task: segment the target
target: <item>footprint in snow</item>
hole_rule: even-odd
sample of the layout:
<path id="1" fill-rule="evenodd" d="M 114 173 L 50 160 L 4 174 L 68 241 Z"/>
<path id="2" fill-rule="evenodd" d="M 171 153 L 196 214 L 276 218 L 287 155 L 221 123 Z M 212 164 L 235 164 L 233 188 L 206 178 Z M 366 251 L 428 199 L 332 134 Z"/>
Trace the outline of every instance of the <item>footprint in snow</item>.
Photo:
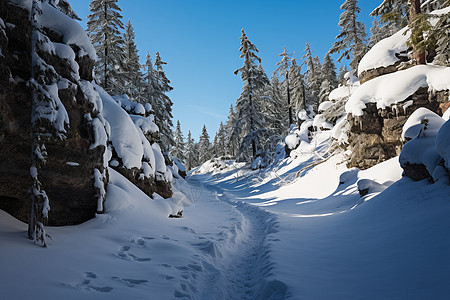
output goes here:
<path id="1" fill-rule="evenodd" d="M 142 258 L 128 252 L 132 248 L 129 246 L 122 246 L 119 251 L 120 252 L 116 253 L 116 256 L 122 259 L 130 261 L 145 262 L 151 261 L 151 258 Z"/>
<path id="2" fill-rule="evenodd" d="M 148 282 L 148 280 L 135 279 L 123 278 L 122 278 L 115 276 L 111 278 L 115 280 L 116 280 L 128 286 L 129 287 L 135 287 L 133 286 L 144 284 Z"/>
<path id="3" fill-rule="evenodd" d="M 62 284 L 64 285 L 78 290 L 87 291 L 91 291 L 107 293 L 113 290 L 113 288 L 109 286 L 98 286 L 93 283 L 94 280 L 97 279 L 97 275 L 95 273 L 91 272 L 85 272 L 83 277 L 84 277 L 83 281 L 79 284 Z"/>

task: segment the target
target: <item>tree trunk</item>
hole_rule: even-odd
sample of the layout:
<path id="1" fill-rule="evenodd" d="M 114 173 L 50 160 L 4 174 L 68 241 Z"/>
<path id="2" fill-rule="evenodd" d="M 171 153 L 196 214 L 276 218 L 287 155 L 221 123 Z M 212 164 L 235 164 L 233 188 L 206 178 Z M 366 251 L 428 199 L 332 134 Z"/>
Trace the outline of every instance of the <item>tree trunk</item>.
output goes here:
<path id="1" fill-rule="evenodd" d="M 413 25 L 414 20 L 421 14 L 420 1 L 421 0 L 409 0 L 410 4 L 410 26 Z M 426 60 L 425 53 L 424 51 L 419 51 L 417 45 L 413 45 L 413 56 L 415 61 L 417 65 L 422 64 L 426 64 Z M 420 42 L 424 41 L 423 40 L 423 36 L 419 41 Z"/>
<path id="2" fill-rule="evenodd" d="M 287 91 L 287 99 L 288 105 L 289 123 L 289 127 L 290 129 L 290 125 L 293 124 L 292 109 L 290 96 L 289 79 L 289 71 L 286 72 Z"/>

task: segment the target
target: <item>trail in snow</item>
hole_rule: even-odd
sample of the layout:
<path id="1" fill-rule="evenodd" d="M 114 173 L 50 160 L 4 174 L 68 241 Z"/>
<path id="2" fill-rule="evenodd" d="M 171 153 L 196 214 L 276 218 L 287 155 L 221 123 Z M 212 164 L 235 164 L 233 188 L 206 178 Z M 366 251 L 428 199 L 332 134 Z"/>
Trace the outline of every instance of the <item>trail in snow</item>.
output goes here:
<path id="1" fill-rule="evenodd" d="M 227 236 L 228 240 L 222 238 L 215 241 L 226 243 L 233 242 L 236 246 L 230 250 L 214 243 L 215 250 L 210 258 L 202 260 L 203 270 L 199 275 L 197 284 L 199 299 L 286 299 L 288 295 L 287 286 L 282 282 L 274 278 L 273 265 L 271 258 L 270 242 L 278 240 L 273 235 L 277 230 L 277 222 L 275 216 L 259 208 L 240 201 L 233 201 L 233 195 L 222 190 L 218 185 L 204 185 L 197 179 L 191 179 L 189 183 L 212 193 L 219 200 L 234 208 L 239 217 L 234 217 L 229 220 L 234 222 L 223 229 L 228 233 L 222 232 L 221 236 Z M 205 241 L 202 245 L 209 244 Z"/>

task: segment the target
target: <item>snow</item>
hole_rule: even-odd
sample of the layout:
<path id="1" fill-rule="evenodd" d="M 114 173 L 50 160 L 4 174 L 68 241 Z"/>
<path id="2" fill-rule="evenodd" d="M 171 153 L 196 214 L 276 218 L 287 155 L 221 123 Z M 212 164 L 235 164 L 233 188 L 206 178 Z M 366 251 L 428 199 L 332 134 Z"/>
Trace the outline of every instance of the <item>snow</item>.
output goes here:
<path id="1" fill-rule="evenodd" d="M 154 115 L 150 115 L 147 117 L 140 116 L 136 115 L 130 115 L 131 118 L 136 125 L 142 130 L 144 134 L 150 133 L 154 133 L 159 132 L 159 128 L 158 127 L 154 122 Z"/>
<path id="2" fill-rule="evenodd" d="M 410 36 L 410 32 L 408 27 L 405 27 L 393 35 L 389 37 L 382 40 L 373 46 L 365 55 L 361 60 L 358 67 L 358 77 L 362 72 L 382 67 L 387 67 L 395 64 L 400 61 L 397 55 L 408 50 L 407 41 Z"/>
<path id="3" fill-rule="evenodd" d="M 140 169 L 142 165 L 142 158 L 144 154 L 144 150 L 138 130 L 128 114 L 118 105 L 114 99 L 110 96 L 100 87 L 96 85 L 96 89 L 102 101 L 103 107 L 102 116 L 109 122 L 111 129 L 111 133 L 109 138 L 118 155 L 122 160 L 123 164 L 126 168 L 131 169 L 134 167 Z"/>
<path id="4" fill-rule="evenodd" d="M 421 132 L 421 136 L 434 137 L 438 132 L 441 127 L 445 121 L 440 116 L 426 108 L 421 107 L 412 113 L 403 127 L 401 136 L 402 140 L 408 140 L 418 136 Z"/>
<path id="5" fill-rule="evenodd" d="M 356 116 L 362 116 L 363 110 L 368 102 L 376 103 L 377 107 L 383 109 L 389 106 L 403 101 L 413 94 L 421 87 L 426 87 L 430 90 L 438 91 L 450 89 L 450 67 L 442 67 L 427 65 L 420 65 L 404 70 L 378 77 L 364 83 L 352 94 L 345 107 L 346 111 Z"/>
<path id="6" fill-rule="evenodd" d="M 333 102 L 331 101 L 325 101 L 321 103 L 320 104 L 318 108 L 319 113 L 324 111 L 328 109 L 333 106 Z"/>
<path id="7" fill-rule="evenodd" d="M 285 141 L 285 142 L 289 149 L 295 149 L 298 145 L 300 141 L 300 139 L 298 135 L 294 132 L 286 136 Z"/>
<path id="8" fill-rule="evenodd" d="M 446 150 L 448 143 L 446 127 L 441 132 L 440 130 L 444 124 L 444 119 L 429 110 L 425 108 L 419 108 L 409 117 L 403 128 L 402 138 L 413 138 L 405 144 L 400 155 L 400 165 L 405 166 L 408 164 L 421 164 L 425 166 L 428 172 L 436 182 L 444 174 L 440 171 L 440 167 L 443 157 L 448 168 L 448 158 Z M 437 135 L 441 136 L 437 141 L 436 137 Z"/>
<path id="9" fill-rule="evenodd" d="M 42 2 L 41 7 L 43 13 L 37 17 L 39 22 L 42 26 L 52 29 L 63 36 L 63 42 L 68 45 L 74 44 L 81 48 L 80 52 L 76 55 L 81 56 L 87 54 L 91 59 L 96 60 L 97 58 L 95 50 L 86 32 L 77 21 L 71 18 L 50 5 Z M 31 3 L 30 0 L 25 1 L 15 0 L 13 2 L 27 2 Z"/>
<path id="10" fill-rule="evenodd" d="M 449 144 L 450 138 L 450 122 L 446 121 L 441 127 L 439 131 L 436 136 L 435 145 L 437 153 L 444 159 L 445 163 L 445 166 L 449 171 L 450 167 L 450 142 Z"/>

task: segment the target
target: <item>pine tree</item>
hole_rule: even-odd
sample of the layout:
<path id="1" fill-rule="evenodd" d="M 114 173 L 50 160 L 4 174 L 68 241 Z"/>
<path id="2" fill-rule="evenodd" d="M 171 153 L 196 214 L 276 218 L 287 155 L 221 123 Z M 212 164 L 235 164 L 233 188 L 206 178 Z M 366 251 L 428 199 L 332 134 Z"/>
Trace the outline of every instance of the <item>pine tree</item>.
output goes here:
<path id="1" fill-rule="evenodd" d="M 185 153 L 186 151 L 185 147 L 185 143 L 182 131 L 181 130 L 181 125 L 179 120 L 178 119 L 174 135 L 174 146 L 172 150 L 171 154 L 184 164 L 186 161 Z"/>
<path id="2" fill-rule="evenodd" d="M 232 136 L 233 129 L 237 120 L 237 115 L 234 109 L 232 104 L 230 104 L 230 107 L 229 112 L 225 126 L 226 136 L 226 154 L 228 154 L 234 157 L 236 154 L 237 147 L 238 143 L 238 136 L 236 135 Z"/>
<path id="3" fill-rule="evenodd" d="M 167 78 L 162 66 L 168 63 L 162 61 L 159 53 L 157 51 L 154 64 L 156 68 L 154 71 L 152 86 L 153 90 L 150 96 L 152 107 L 155 113 L 155 124 L 159 127 L 162 146 L 163 151 L 167 152 L 174 144 L 172 130 L 173 125 L 172 120 L 172 106 L 173 104 L 171 100 L 166 94 L 173 89 L 170 85 L 170 82 Z"/>
<path id="4" fill-rule="evenodd" d="M 226 138 L 225 127 L 223 123 L 221 121 L 219 128 L 219 129 L 216 133 L 213 144 L 214 154 L 214 156 L 218 158 L 222 157 L 226 155 Z"/>
<path id="5" fill-rule="evenodd" d="M 125 26 L 125 31 L 123 35 L 124 45 L 124 61 L 123 61 L 120 80 L 121 80 L 122 93 L 128 95 L 133 100 L 139 102 L 143 102 L 142 95 L 143 80 L 143 75 L 141 72 L 141 66 L 139 62 L 139 58 L 138 51 L 137 47 L 135 43 L 135 33 L 130 19 Z"/>
<path id="6" fill-rule="evenodd" d="M 263 118 L 257 106 L 259 100 L 254 97 L 254 92 L 268 84 L 268 78 L 258 68 L 257 62 L 260 63 L 261 59 L 256 54 L 258 51 L 255 45 L 249 41 L 243 29 L 242 31 L 241 42 L 241 46 L 239 50 L 241 52 L 240 57 L 244 59 L 243 66 L 235 71 L 235 74 L 241 73 L 241 78 L 244 83 L 241 94 L 236 103 L 236 109 L 238 114 L 238 118 L 233 129 L 233 135 L 242 137 L 241 144 L 239 148 L 239 153 L 244 161 L 248 159 L 246 153 L 251 146 L 252 157 L 256 159 L 257 145 L 263 133 Z"/>
<path id="7" fill-rule="evenodd" d="M 431 29 L 430 39 L 436 41 L 437 48 L 436 49 L 437 55 L 435 58 L 434 63 L 445 66 L 450 66 L 450 12 L 445 13 L 440 16 L 438 21 L 435 26 Z M 450 6 L 450 0 L 448 0 L 441 6 L 446 7 Z"/>
<path id="8" fill-rule="evenodd" d="M 340 62 L 343 58 L 350 59 L 351 57 L 350 68 L 352 73 L 356 75 L 359 62 L 367 51 L 367 47 L 365 43 L 366 35 L 364 23 L 357 21 L 357 14 L 360 13 L 360 9 L 357 4 L 358 0 L 345 0 L 345 1 L 340 8 L 345 11 L 342 13 L 338 24 L 341 28 L 341 32 L 336 38 L 337 41 L 333 43 L 330 53 L 340 52 L 341 54 L 337 61 Z"/>
<path id="9" fill-rule="evenodd" d="M 49 4 L 56 8 L 68 16 L 76 20 L 81 20 L 81 19 L 72 8 L 67 0 L 46 0 Z"/>
<path id="10" fill-rule="evenodd" d="M 328 97 L 332 90 L 336 88 L 338 84 L 337 81 L 336 73 L 335 69 L 336 69 L 335 65 L 331 58 L 329 53 L 327 53 L 324 59 L 322 66 L 321 74 L 322 80 L 319 97 L 321 103 L 325 101 L 328 101 Z"/>
<path id="11" fill-rule="evenodd" d="M 292 84 L 292 104 L 295 110 L 296 115 L 297 123 L 300 126 L 303 121 L 299 117 L 299 112 L 303 110 L 307 111 L 306 98 L 306 93 L 304 77 L 301 73 L 301 67 L 297 65 L 296 61 L 293 57 L 292 61 L 291 72 L 290 74 L 292 78 L 291 82 Z"/>
<path id="12" fill-rule="evenodd" d="M 96 76 L 101 86 L 109 93 L 114 94 L 120 92 L 121 88 L 119 84 L 120 82 L 120 70 L 124 58 L 123 45 L 123 40 L 119 29 L 123 29 L 121 10 L 117 4 L 117 0 L 92 0 L 89 6 L 91 13 L 88 15 L 87 28 L 89 35 L 97 53 L 98 59 L 95 70 Z"/>
<path id="13" fill-rule="evenodd" d="M 285 46 L 284 51 L 278 55 L 282 57 L 281 61 L 276 64 L 278 66 L 274 72 L 274 74 L 279 74 L 279 79 L 283 78 L 281 85 L 284 91 L 284 96 L 285 94 L 287 104 L 288 112 L 288 116 L 289 124 L 293 124 L 293 117 L 291 99 L 290 86 L 289 81 L 290 79 L 289 74 L 291 63 L 291 56 L 296 53 L 288 54 Z"/>
<path id="14" fill-rule="evenodd" d="M 346 81 L 345 76 L 349 71 L 347 67 L 347 65 L 344 65 L 339 68 L 338 81 L 338 85 L 345 85 Z"/>
<path id="15" fill-rule="evenodd" d="M 307 65 L 307 70 L 305 73 L 305 77 L 306 87 L 305 92 L 306 104 L 312 106 L 315 111 L 318 106 L 320 90 L 321 80 L 321 65 L 318 59 L 313 57 L 310 45 L 307 42 L 306 44 L 305 52 L 302 59 L 306 60 L 302 63 Z"/>
<path id="16" fill-rule="evenodd" d="M 370 13 L 370 16 L 380 16 L 380 20 L 381 24 L 383 24 L 381 28 L 389 35 L 393 34 L 402 28 L 408 25 L 409 15 L 408 0 L 384 0 L 381 4 Z"/>
<path id="17" fill-rule="evenodd" d="M 370 30 L 371 34 L 369 38 L 368 44 L 368 48 L 372 48 L 375 44 L 384 39 L 388 37 L 393 34 L 385 27 L 383 26 L 382 25 L 381 21 L 380 21 L 375 18 L 374 18 L 371 29 Z"/>
<path id="18" fill-rule="evenodd" d="M 188 171 L 195 167 L 199 165 L 198 156 L 198 155 L 194 139 L 193 139 L 190 131 L 188 131 L 188 134 L 185 148 L 186 166 L 186 167 Z"/>
<path id="19" fill-rule="evenodd" d="M 204 125 L 202 129 L 202 131 L 201 136 L 200 136 L 198 145 L 199 163 L 202 164 L 212 158 L 210 138 L 205 125 Z"/>
<path id="20" fill-rule="evenodd" d="M 281 90 L 281 85 L 277 76 L 274 73 L 268 86 L 270 90 L 270 101 L 263 112 L 266 116 L 266 127 L 272 135 L 281 135 L 288 128 L 289 118 L 288 114 L 286 114 L 287 101 L 283 94 Z M 292 71 L 289 75 L 291 83 L 291 91 L 292 89 Z"/>

